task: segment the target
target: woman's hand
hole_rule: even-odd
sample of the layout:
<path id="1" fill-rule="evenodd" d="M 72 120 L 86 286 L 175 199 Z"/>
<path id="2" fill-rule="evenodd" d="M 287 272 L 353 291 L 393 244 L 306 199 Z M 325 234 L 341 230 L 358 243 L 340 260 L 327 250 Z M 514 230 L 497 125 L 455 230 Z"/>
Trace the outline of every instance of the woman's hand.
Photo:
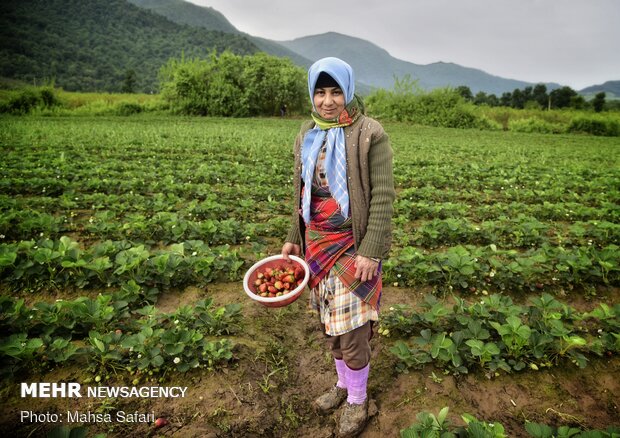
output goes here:
<path id="1" fill-rule="evenodd" d="M 357 255 L 355 259 L 355 268 L 356 266 L 355 278 L 361 280 L 359 281 L 364 282 L 373 278 L 373 276 L 377 276 L 378 274 L 379 263 L 367 257 Z"/>
<path id="2" fill-rule="evenodd" d="M 283 245 L 281 253 L 285 260 L 289 261 L 289 255 L 301 256 L 301 246 L 290 242 L 287 242 Z"/>

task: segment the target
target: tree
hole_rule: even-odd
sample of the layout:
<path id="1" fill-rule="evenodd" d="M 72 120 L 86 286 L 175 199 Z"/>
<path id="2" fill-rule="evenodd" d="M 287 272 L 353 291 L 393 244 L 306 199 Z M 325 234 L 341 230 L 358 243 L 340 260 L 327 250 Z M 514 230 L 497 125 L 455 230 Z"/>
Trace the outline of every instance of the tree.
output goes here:
<path id="1" fill-rule="evenodd" d="M 571 87 L 565 86 L 551 91 L 550 96 L 551 104 L 551 108 L 565 108 L 571 106 L 571 98 L 572 98 L 578 95 Z"/>
<path id="2" fill-rule="evenodd" d="M 470 88 L 467 86 L 461 85 L 456 88 L 456 92 L 463 97 L 465 101 L 471 102 L 473 99 L 473 95 Z"/>
<path id="3" fill-rule="evenodd" d="M 593 108 L 595 112 L 601 112 L 605 105 L 606 92 L 600 92 L 595 95 L 595 96 L 591 103 Z"/>
<path id="4" fill-rule="evenodd" d="M 475 105 L 477 105 L 488 104 L 486 92 L 480 91 L 474 96 L 474 100 L 473 101 Z"/>
<path id="5" fill-rule="evenodd" d="M 499 100 L 501 106 L 511 106 L 512 98 L 512 93 L 508 92 L 503 92 Z"/>
<path id="6" fill-rule="evenodd" d="M 519 109 L 523 109 L 526 101 L 524 94 L 520 89 L 515 89 L 512 93 L 512 98 L 510 104 L 511 107 Z"/>
<path id="7" fill-rule="evenodd" d="M 136 72 L 132 69 L 130 69 L 126 71 L 123 83 L 121 90 L 122 93 L 133 93 L 135 90 L 136 85 L 137 81 L 137 77 Z"/>
<path id="8" fill-rule="evenodd" d="M 536 101 L 540 106 L 542 108 L 548 108 L 549 102 L 549 96 L 547 92 L 547 88 L 545 84 L 537 84 L 532 91 L 532 99 Z"/>

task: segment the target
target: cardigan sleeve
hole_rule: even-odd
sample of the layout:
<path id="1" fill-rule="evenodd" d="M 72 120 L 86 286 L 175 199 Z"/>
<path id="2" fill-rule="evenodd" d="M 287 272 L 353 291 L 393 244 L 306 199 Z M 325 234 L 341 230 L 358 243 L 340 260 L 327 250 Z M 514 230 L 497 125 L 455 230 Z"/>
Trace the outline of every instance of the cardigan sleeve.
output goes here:
<path id="1" fill-rule="evenodd" d="M 371 190 L 367 229 L 358 249 L 359 254 L 368 257 L 386 258 L 389 254 L 391 245 L 391 236 L 393 208 L 393 203 L 396 196 L 394 187 L 393 166 L 393 152 L 389 140 L 388 134 L 383 131 L 378 139 L 371 145 L 368 156 L 369 173 Z"/>

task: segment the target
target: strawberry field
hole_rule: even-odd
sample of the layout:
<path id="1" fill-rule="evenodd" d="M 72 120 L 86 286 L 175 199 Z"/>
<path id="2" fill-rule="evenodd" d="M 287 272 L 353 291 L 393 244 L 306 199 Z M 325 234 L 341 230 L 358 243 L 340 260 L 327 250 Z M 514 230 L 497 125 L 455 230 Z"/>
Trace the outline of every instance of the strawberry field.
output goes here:
<path id="1" fill-rule="evenodd" d="M 257 260 L 279 252 L 291 219 L 292 143 L 302 120 L 183 118 L 182 117 L 5 117 L 0 119 L 0 360 L 4 411 L 0 417 L 0 429 L 20 436 L 45 436 L 51 429 L 84 427 L 89 436 L 331 436 L 336 416 L 318 417 L 310 402 L 334 383 L 333 365 L 323 346 L 316 320 L 306 312 L 307 291 L 296 303 L 281 309 L 265 309 L 243 294 L 242 275 Z M 466 436 L 615 436 L 612 427 L 620 426 L 620 140 L 598 137 L 428 128 L 403 123 L 385 123 L 394 151 L 396 198 L 391 259 L 385 261 L 381 320 L 373 343 L 369 395 L 373 399 L 373 414 L 362 437 L 419 436 L 425 430 L 463 432 Z M 182 400 L 111 398 L 20 398 L 19 382 L 79 382 L 86 386 L 190 386 Z M 70 424 L 20 421 L 19 411 L 66 412 L 68 409 L 106 413 L 133 410 L 153 412 L 168 422 L 160 428 L 154 422 L 75 422 Z M 573 435 L 558 435 L 557 429 L 573 430 Z"/>

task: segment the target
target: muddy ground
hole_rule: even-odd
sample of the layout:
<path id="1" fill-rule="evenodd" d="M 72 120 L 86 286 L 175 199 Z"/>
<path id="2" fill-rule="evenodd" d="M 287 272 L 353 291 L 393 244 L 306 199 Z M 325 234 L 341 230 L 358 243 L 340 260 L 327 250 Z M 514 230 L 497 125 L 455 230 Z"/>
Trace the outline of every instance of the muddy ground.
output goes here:
<path id="1" fill-rule="evenodd" d="M 46 436 L 47 432 L 59 424 L 20 422 L 20 411 L 63 413 L 69 410 L 88 410 L 113 413 L 117 411 L 154 413 L 156 417 L 166 417 L 171 423 L 159 429 L 148 423 L 100 423 L 88 425 L 89 436 L 104 432 L 109 437 L 302 437 L 325 438 L 334 436 L 339 412 L 326 416 L 318 416 L 312 409 L 311 402 L 335 383 L 336 376 L 332 360 L 324 345 L 315 316 L 306 311 L 307 292 L 295 303 L 283 309 L 269 309 L 248 301 L 237 283 L 211 285 L 205 290 L 190 287 L 180 292 L 167 292 L 161 296 L 158 306 L 167 312 L 210 295 L 220 305 L 239 301 L 243 303 L 244 331 L 235 337 L 235 360 L 227 368 L 213 372 L 201 371 L 166 376 L 161 386 L 189 386 L 186 397 L 171 399 L 45 399 L 19 398 L 19 382 L 81 382 L 89 375 L 77 367 L 60 369 L 41 375 L 35 373 L 17 377 L 14 382 L 3 384 L 1 390 L 0 436 L 29 437 Z M 459 415 L 467 412 L 480 420 L 502 422 L 509 437 L 529 436 L 523 427 L 526 420 L 555 425 L 568 425 L 600 429 L 620 424 L 620 358 L 592 358 L 586 369 L 579 369 L 570 364 L 538 372 L 530 370 L 489 380 L 482 373 L 459 376 L 446 375 L 431 366 L 404 374 L 396 373 L 396 358 L 388 352 L 392 339 L 376 336 L 372 340 L 373 350 L 369 386 L 372 414 L 362 438 L 398 437 L 401 430 L 413 424 L 417 413 L 424 411 L 436 414 L 444 405 L 450 408 L 449 420 L 454 424 L 464 424 Z M 385 287 L 382 302 L 384 308 L 399 303 L 415 305 L 423 295 L 410 289 Z M 131 375 L 105 381 L 106 386 L 131 385 Z"/>

